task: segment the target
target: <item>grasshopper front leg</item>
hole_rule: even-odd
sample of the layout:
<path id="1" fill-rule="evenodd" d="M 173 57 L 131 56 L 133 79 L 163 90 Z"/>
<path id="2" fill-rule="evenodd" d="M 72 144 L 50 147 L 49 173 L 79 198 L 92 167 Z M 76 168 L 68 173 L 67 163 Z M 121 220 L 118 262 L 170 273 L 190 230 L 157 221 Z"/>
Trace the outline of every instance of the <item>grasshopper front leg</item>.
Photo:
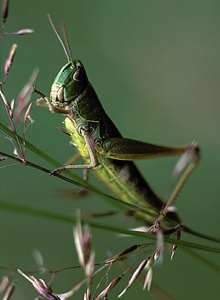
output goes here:
<path id="1" fill-rule="evenodd" d="M 82 137 L 85 143 L 85 147 L 87 148 L 89 154 L 90 162 L 92 163 L 88 164 L 84 164 L 76 165 L 75 164 L 65 165 L 62 167 L 56 169 L 55 171 L 51 172 L 51 175 L 59 173 L 64 170 L 75 169 L 92 169 L 96 167 L 99 163 L 97 159 L 96 153 L 94 140 L 92 138 L 90 133 L 87 129 L 82 126 L 81 126 L 79 130 Z"/>

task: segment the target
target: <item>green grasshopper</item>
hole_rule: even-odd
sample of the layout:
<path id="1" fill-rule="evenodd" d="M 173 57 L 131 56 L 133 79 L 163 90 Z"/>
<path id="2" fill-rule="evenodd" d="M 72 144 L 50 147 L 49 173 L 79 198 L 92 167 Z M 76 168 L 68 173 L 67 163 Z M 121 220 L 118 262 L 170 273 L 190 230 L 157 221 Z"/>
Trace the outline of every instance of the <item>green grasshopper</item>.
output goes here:
<path id="1" fill-rule="evenodd" d="M 104 110 L 94 89 L 88 79 L 84 66 L 80 60 L 73 60 L 66 32 L 65 26 L 63 26 L 65 40 L 67 47 L 64 44 L 50 16 L 49 18 L 53 29 L 61 43 L 69 62 L 63 66 L 56 77 L 52 85 L 49 99 L 42 94 L 43 96 L 36 104 L 49 108 L 50 112 L 67 115 L 64 122 L 67 131 L 71 137 L 79 152 L 85 161 L 85 164 L 79 165 L 73 164 L 63 166 L 53 172 L 58 172 L 69 169 L 81 169 L 92 170 L 97 177 L 113 192 L 116 197 L 126 204 L 130 204 L 137 209 L 130 209 L 130 213 L 150 226 L 151 231 L 155 231 L 159 226 L 165 234 L 179 233 L 183 231 L 191 232 L 189 228 L 182 224 L 179 216 L 172 208 L 175 200 L 185 182 L 197 165 L 199 160 L 199 147 L 194 144 L 182 147 L 168 147 L 150 144 L 130 139 L 123 138 L 119 131 Z M 183 174 L 170 198 L 166 203 L 155 193 L 136 167 L 133 162 L 135 160 L 178 155 L 183 155 L 183 158 L 187 156 L 189 152 L 192 154 L 190 160 L 186 165 Z"/>

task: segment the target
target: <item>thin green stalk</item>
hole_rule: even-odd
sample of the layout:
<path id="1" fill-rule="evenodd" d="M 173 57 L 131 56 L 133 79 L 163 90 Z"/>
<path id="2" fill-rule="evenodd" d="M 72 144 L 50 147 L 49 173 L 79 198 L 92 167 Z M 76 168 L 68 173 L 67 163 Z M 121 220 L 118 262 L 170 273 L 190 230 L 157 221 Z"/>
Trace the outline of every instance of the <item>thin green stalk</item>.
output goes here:
<path id="1" fill-rule="evenodd" d="M 31 215 L 37 217 L 50 219 L 64 222 L 72 224 L 75 224 L 76 218 L 72 216 L 68 216 L 63 214 L 58 213 L 44 210 L 25 206 L 6 202 L 0 199 L 0 209 L 10 211 L 14 213 L 19 213 L 27 215 Z M 155 241 L 157 239 L 156 236 L 150 233 L 133 231 L 120 227 L 108 224 L 98 222 L 90 219 L 82 218 L 81 221 L 88 224 L 93 227 L 99 229 L 106 230 L 122 234 L 134 236 L 144 238 L 145 240 L 148 239 Z M 171 239 L 173 238 L 164 237 L 165 242 L 171 244 L 175 244 L 182 247 L 191 248 L 208 252 L 216 253 L 220 253 L 220 248 L 189 242 L 181 240 Z"/>

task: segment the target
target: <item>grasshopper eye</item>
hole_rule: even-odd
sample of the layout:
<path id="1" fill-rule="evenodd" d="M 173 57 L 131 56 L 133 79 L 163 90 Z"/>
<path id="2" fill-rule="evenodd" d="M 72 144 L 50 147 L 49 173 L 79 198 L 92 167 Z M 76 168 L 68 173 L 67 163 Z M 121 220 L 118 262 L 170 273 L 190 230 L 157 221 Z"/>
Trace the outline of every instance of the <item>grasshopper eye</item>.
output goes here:
<path id="1" fill-rule="evenodd" d="M 79 67 L 77 71 L 74 73 L 73 78 L 74 81 L 81 81 L 85 80 L 86 77 L 87 79 L 86 73 L 84 67 Z"/>
<path id="2" fill-rule="evenodd" d="M 80 76 L 81 78 L 80 73 L 80 69 L 78 69 L 73 75 L 73 80 L 78 81 L 80 81 Z"/>

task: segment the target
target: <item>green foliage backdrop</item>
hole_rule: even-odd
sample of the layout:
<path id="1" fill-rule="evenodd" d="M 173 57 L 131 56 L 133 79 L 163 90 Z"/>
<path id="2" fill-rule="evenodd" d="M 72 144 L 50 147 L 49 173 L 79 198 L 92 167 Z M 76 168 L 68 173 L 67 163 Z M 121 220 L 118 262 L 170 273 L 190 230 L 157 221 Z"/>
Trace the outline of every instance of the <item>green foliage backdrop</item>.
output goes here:
<path id="1" fill-rule="evenodd" d="M 220 184 L 219 162 L 220 144 L 219 139 L 220 117 L 220 86 L 219 82 L 220 74 L 220 1 L 159 1 L 73 0 L 39 1 L 21 0 L 11 2 L 6 31 L 12 32 L 27 27 L 35 30 L 34 34 L 22 37 L 18 36 L 7 36 L 1 44 L 1 70 L 13 42 L 18 43 L 18 49 L 5 91 L 9 100 L 15 98 L 30 75 L 33 69 L 37 67 L 40 71 L 35 85 L 47 95 L 55 76 L 66 60 L 61 47 L 53 33 L 46 16 L 50 12 L 58 26 L 64 21 L 66 22 L 74 57 L 83 60 L 89 77 L 97 92 L 106 110 L 124 136 L 154 143 L 169 145 L 187 144 L 196 140 L 202 148 L 202 160 L 198 168 L 187 183 L 177 202 L 178 211 L 186 224 L 195 229 L 219 237 Z M 0 211 L 0 265 L 18 267 L 24 270 L 35 270 L 36 266 L 32 256 L 33 249 L 39 249 L 44 257 L 47 267 L 54 270 L 78 264 L 72 238 L 72 225 Z M 72 186 L 27 167 L 21 165 L 0 171 L 0 197 L 6 201 L 66 214 L 73 213 L 79 207 L 83 213 L 89 212 L 104 211 L 112 207 L 101 199 L 97 195 L 92 195 L 85 199 L 76 200 L 63 196 L 62 189 L 70 190 Z M 207 269 L 200 263 L 189 257 L 180 249 L 172 263 L 166 255 L 164 262 L 156 268 L 153 280 L 177 300 L 219 298 L 219 274 Z M 52 156 L 63 163 L 71 157 L 74 148 L 68 145 L 68 137 L 62 134 L 57 128 L 62 126 L 62 116 L 54 115 L 34 105 L 32 115 L 36 122 L 32 125 L 27 134 L 27 139 Z M 169 192 L 172 170 L 176 159 L 160 159 L 137 163 L 157 192 L 165 197 Z M 118 239 L 114 234 L 104 231 L 92 230 L 98 261 L 105 260 L 107 251 L 115 253 L 130 245 L 140 242 L 133 238 L 127 239 Z M 83 276 L 81 270 L 58 274 L 54 287 L 59 292 L 66 291 Z M 20 278 L 14 299 L 27 299 L 34 298 L 35 293 L 30 285 Z M 142 286 L 137 282 L 123 298 L 154 299 L 156 297 L 142 290 Z M 117 217 L 114 221 L 120 226 L 136 226 L 135 221 Z M 14 152 L 8 140 L 0 139 L 1 149 L 10 153 Z M 203 254 L 215 264 L 219 265 L 219 255 Z M 47 164 L 28 152 L 28 158 L 47 167 Z M 0 119 L 6 122 L 5 112 L 0 106 Z M 112 299 L 121 291 L 129 277 L 115 293 Z M 83 299 L 81 290 L 73 299 Z M 92 182 L 101 187 L 100 183 L 91 177 Z M 37 98 L 33 94 L 32 103 Z M 121 272 L 119 267 L 116 274 Z"/>

